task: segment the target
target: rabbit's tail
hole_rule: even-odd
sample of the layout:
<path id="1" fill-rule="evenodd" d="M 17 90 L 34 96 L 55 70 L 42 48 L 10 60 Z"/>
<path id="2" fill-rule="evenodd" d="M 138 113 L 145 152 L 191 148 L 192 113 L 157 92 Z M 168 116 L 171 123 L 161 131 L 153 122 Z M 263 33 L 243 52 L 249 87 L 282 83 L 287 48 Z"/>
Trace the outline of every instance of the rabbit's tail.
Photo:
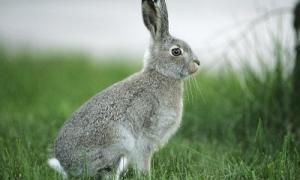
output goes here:
<path id="1" fill-rule="evenodd" d="M 55 158 L 50 158 L 52 159 L 48 159 L 48 165 L 53 169 L 63 176 L 64 179 L 67 179 L 68 176 L 64 169 L 61 165 L 59 161 Z"/>

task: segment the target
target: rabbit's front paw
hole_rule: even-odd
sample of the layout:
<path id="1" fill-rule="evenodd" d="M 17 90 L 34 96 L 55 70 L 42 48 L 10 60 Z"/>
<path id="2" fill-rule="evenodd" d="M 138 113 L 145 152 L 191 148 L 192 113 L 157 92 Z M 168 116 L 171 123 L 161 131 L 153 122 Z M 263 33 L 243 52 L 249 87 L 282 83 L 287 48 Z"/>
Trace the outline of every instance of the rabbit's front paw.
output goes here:
<path id="1" fill-rule="evenodd" d="M 142 158 L 138 160 L 136 160 L 136 169 L 139 176 L 142 176 L 150 174 L 151 161 L 151 157 L 144 157 L 146 158 Z"/>
<path id="2" fill-rule="evenodd" d="M 138 167 L 137 167 L 139 171 L 139 172 L 143 172 L 141 173 L 146 174 L 150 172 L 150 158 L 147 158 L 138 163 Z"/>

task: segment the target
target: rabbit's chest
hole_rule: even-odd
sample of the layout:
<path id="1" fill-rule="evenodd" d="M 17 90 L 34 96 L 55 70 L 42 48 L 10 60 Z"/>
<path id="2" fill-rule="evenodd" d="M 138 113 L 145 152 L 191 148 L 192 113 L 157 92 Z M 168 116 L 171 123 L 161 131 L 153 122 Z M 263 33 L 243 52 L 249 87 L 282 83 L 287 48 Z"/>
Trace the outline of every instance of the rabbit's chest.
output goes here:
<path id="1" fill-rule="evenodd" d="M 179 99 L 177 103 L 175 105 L 171 103 L 168 101 L 162 102 L 158 109 L 157 115 L 155 121 L 155 127 L 154 134 L 152 135 L 156 136 L 157 142 L 160 146 L 166 143 L 170 138 L 177 130 L 179 127 L 181 122 L 182 116 L 183 103 L 181 99 Z"/>

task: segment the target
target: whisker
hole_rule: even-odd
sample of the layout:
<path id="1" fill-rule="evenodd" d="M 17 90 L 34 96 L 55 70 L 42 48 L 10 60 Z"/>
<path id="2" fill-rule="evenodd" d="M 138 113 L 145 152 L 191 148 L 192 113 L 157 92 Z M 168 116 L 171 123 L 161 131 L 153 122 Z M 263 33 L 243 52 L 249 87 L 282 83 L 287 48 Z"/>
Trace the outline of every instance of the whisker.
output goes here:
<path id="1" fill-rule="evenodd" d="M 204 95 L 202 90 L 198 83 L 198 81 L 194 76 L 193 78 L 194 82 L 197 88 L 197 92 L 199 92 L 201 98 L 204 103 L 207 104 L 207 100 Z"/>
<path id="2" fill-rule="evenodd" d="M 192 87 L 193 89 L 192 83 L 190 79 L 191 78 L 188 79 L 189 85 L 189 90 L 191 94 L 191 104 L 193 102 L 194 98 L 193 90 Z"/>
<path id="3" fill-rule="evenodd" d="M 188 88 L 189 90 L 188 86 L 188 82 L 185 82 L 184 84 L 184 88 L 186 91 L 184 94 L 184 95 L 186 98 L 188 103 L 190 103 L 189 96 Z"/>
<path id="4" fill-rule="evenodd" d="M 197 85 L 196 84 L 195 78 L 193 77 L 191 77 L 193 87 L 195 91 L 198 92 L 199 90 Z M 196 98 L 198 94 L 196 92 L 196 94 Z"/>

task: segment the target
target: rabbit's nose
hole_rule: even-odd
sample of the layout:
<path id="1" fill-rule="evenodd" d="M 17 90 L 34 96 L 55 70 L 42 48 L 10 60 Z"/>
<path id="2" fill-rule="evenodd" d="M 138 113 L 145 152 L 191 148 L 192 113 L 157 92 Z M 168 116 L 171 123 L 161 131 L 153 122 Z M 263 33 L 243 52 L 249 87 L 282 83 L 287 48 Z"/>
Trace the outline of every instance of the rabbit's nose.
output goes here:
<path id="1" fill-rule="evenodd" d="M 197 60 L 193 60 L 193 62 L 199 66 L 200 66 L 200 61 L 196 59 Z"/>

